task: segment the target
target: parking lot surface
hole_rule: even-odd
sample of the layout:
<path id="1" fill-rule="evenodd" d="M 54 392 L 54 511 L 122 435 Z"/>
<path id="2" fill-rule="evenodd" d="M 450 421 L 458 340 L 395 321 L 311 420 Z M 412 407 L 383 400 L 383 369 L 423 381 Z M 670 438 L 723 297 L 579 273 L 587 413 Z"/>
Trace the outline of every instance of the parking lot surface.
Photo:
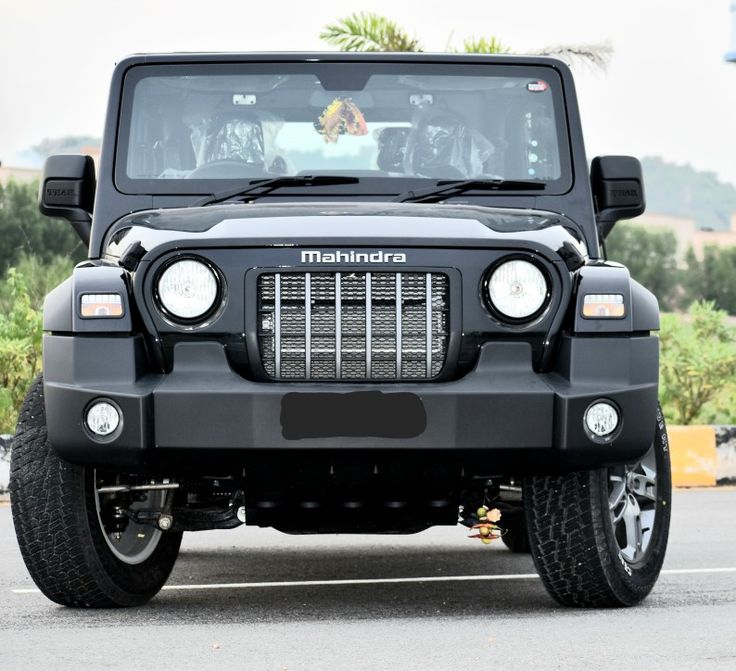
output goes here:
<path id="1" fill-rule="evenodd" d="M 528 555 L 513 555 L 499 542 L 488 547 L 467 539 L 464 528 L 437 528 L 411 536 L 287 536 L 271 530 L 246 528 L 185 535 L 182 552 L 166 589 L 146 607 L 129 610 L 88 611 L 60 608 L 37 592 L 23 565 L 15 539 L 9 505 L 0 503 L 0 653 L 6 669 L 75 669 L 84 668 L 336 670 L 382 669 L 386 670 L 516 668 L 553 669 L 736 669 L 736 488 L 679 491 L 675 493 L 670 544 L 664 572 L 651 596 L 639 607 L 621 610 L 572 610 L 559 607 L 546 595 Z"/>

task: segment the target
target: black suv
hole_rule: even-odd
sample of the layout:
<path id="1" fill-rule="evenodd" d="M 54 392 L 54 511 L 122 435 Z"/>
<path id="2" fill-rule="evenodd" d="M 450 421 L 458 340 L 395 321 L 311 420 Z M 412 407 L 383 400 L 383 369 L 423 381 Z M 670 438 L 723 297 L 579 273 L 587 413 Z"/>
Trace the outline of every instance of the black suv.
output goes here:
<path id="1" fill-rule="evenodd" d="M 658 308 L 656 298 L 600 252 L 613 223 L 645 210 L 639 161 L 622 155 L 596 158 L 588 170 L 572 77 L 564 63 L 542 57 L 334 53 L 314 54 L 141 55 L 125 59 L 114 71 L 100 163 L 79 154 L 49 157 L 39 195 L 43 213 L 68 220 L 88 246 L 90 257 L 47 297 L 44 312 L 44 376 L 31 387 L 21 413 L 12 456 L 12 510 L 20 547 L 31 575 L 43 593 L 60 604 L 90 607 L 129 606 L 146 602 L 163 586 L 176 559 L 183 531 L 257 525 L 294 533 L 414 533 L 435 525 L 466 524 L 485 542 L 498 534 L 512 551 L 530 552 L 546 587 L 560 603 L 578 606 L 631 605 L 645 598 L 660 572 L 667 541 L 671 490 L 667 437 L 658 402 Z"/>

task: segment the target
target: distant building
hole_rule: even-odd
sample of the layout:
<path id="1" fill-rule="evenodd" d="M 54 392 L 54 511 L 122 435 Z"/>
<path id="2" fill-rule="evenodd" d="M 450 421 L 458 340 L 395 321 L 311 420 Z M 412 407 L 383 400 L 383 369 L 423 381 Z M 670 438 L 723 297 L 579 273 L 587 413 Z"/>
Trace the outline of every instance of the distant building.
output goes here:
<path id="1" fill-rule="evenodd" d="M 732 2 L 730 7 L 731 15 L 731 42 L 729 51 L 725 54 L 725 60 L 736 63 L 736 2 Z"/>
<path id="2" fill-rule="evenodd" d="M 702 258 L 703 249 L 708 245 L 727 246 L 736 246 L 736 212 L 731 215 L 730 222 L 730 230 L 707 230 L 699 229 L 694 219 L 670 215 L 665 215 L 647 212 L 630 223 L 642 226 L 648 229 L 669 229 L 674 233 L 677 240 L 677 248 L 676 255 L 679 263 L 683 262 L 688 248 L 692 246 L 698 258 Z"/>
<path id="3" fill-rule="evenodd" d="M 708 245 L 729 246 L 736 246 L 736 213 L 732 213 L 730 220 L 730 230 L 698 230 L 693 238 L 692 242 L 696 255 L 701 259 L 704 247 Z"/>
<path id="4" fill-rule="evenodd" d="M 7 166 L 0 164 L 0 185 L 6 185 L 10 180 L 23 183 L 32 182 L 39 179 L 41 174 L 40 170 L 29 168 L 20 168 Z"/>
<path id="5" fill-rule="evenodd" d="M 688 248 L 693 242 L 694 237 L 698 231 L 695 219 L 693 219 L 672 215 L 661 214 L 646 212 L 645 214 L 637 218 L 630 223 L 642 226 L 648 229 L 666 229 L 670 230 L 674 233 L 677 240 L 677 256 L 678 262 L 683 262 Z"/>

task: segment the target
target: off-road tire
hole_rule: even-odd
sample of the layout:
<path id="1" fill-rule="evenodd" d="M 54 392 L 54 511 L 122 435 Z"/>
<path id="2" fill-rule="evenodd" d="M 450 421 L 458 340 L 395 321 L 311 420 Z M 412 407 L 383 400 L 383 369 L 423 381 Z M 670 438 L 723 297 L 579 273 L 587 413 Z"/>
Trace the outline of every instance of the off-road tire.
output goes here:
<path id="1" fill-rule="evenodd" d="M 615 539 L 608 498 L 608 469 L 604 468 L 554 476 L 530 477 L 524 480 L 523 495 L 534 563 L 545 587 L 552 597 L 563 605 L 582 607 L 615 607 L 635 605 L 645 598 L 656 582 L 664 559 L 668 536 L 671 507 L 671 482 L 669 449 L 663 415 L 658 407 L 654 443 L 657 468 L 656 514 L 649 546 L 639 561 L 631 564 L 625 560 Z"/>
<path id="2" fill-rule="evenodd" d="M 138 606 L 150 600 L 166 582 L 176 560 L 181 540 L 181 533 L 164 533 L 150 557 L 138 565 L 126 564 L 115 557 L 108 546 L 97 515 L 94 470 L 66 462 L 57 456 L 47 438 L 42 377 L 31 385 L 22 407 L 11 455 L 10 490 L 13 521 L 21 553 L 31 577 L 43 594 L 53 601 L 66 606 L 96 608 Z"/>

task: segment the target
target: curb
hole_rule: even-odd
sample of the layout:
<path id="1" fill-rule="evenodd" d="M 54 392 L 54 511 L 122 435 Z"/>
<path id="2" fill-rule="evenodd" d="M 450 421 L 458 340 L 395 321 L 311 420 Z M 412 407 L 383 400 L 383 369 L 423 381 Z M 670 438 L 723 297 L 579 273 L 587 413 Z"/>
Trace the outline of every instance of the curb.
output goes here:
<path id="1" fill-rule="evenodd" d="M 721 485 L 736 484 L 736 425 L 722 425 L 720 426 L 715 426 L 716 438 L 716 445 L 718 453 L 718 460 L 716 472 L 717 485 Z"/>
<path id="2" fill-rule="evenodd" d="M 723 426 L 697 425 L 684 426 L 678 425 L 671 425 L 667 428 L 670 447 L 673 485 L 679 487 L 692 487 L 736 484 L 736 426 L 729 425 Z"/>
<path id="3" fill-rule="evenodd" d="M 707 425 L 691 425 L 687 426 L 671 425 L 667 427 L 669 443 L 672 473 L 672 483 L 674 487 L 711 487 L 717 484 L 717 476 L 718 452 L 716 446 L 716 432 L 714 427 Z"/>

